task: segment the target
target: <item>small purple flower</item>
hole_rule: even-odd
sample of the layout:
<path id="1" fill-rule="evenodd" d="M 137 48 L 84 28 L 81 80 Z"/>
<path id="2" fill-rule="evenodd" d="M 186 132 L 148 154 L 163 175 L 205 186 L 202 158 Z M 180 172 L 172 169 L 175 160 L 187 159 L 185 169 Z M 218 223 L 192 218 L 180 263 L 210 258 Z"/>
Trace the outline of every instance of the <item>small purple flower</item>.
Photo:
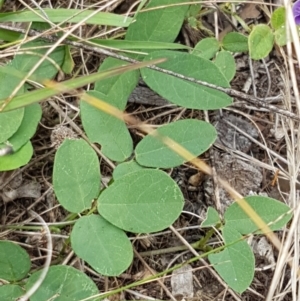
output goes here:
<path id="1" fill-rule="evenodd" d="M 300 0 L 297 0 L 294 4 L 292 8 L 293 13 L 295 22 L 298 25 L 300 25 Z"/>

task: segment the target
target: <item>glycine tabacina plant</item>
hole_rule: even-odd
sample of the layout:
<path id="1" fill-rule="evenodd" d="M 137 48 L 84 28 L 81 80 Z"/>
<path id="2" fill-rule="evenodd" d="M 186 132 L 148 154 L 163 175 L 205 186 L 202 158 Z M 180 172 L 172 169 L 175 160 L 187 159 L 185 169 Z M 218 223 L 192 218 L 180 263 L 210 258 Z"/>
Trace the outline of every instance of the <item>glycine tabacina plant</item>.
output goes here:
<path id="1" fill-rule="evenodd" d="M 106 188 L 101 186 L 101 174 L 99 158 L 88 142 L 82 139 L 65 139 L 56 152 L 53 171 L 53 188 L 59 204 L 71 213 L 70 217 L 75 223 L 70 234 L 70 244 L 74 252 L 100 274 L 108 276 L 118 276 L 129 267 L 133 259 L 133 249 L 127 233 L 154 233 L 167 228 L 180 216 L 184 203 L 184 197 L 178 185 L 164 170 L 182 165 L 186 160 L 170 149 L 160 140 L 151 135 L 146 135 L 135 147 L 130 133 L 124 121 L 81 101 L 80 106 L 81 121 L 89 142 L 99 144 L 103 154 L 117 165 L 113 172 L 112 180 Z M 133 23 L 129 24 L 123 42 L 132 45 L 136 43 L 146 55 L 136 54 L 135 58 L 141 61 L 159 58 L 167 58 L 159 67 L 228 89 L 235 74 L 235 63 L 232 52 L 248 52 L 253 59 L 259 59 L 268 55 L 276 41 L 281 43 L 282 10 L 273 15 L 272 29 L 266 25 L 256 25 L 248 36 L 234 32 L 227 34 L 221 42 L 214 38 L 203 39 L 192 49 L 181 47 L 186 51 L 178 51 L 178 45 L 174 42 L 186 17 L 196 10 L 194 5 L 168 5 L 188 2 L 181 0 L 151 0 L 146 7 L 166 6 L 162 8 L 138 13 Z M 87 91 L 89 95 L 113 105 L 121 111 L 125 110 L 129 97 L 141 77 L 151 89 L 175 105 L 194 110 L 216 110 L 231 105 L 234 100 L 225 93 L 153 70 L 147 68 L 129 72 L 95 82 L 93 90 Z M 253 281 L 255 262 L 253 252 L 242 236 L 252 233 L 258 233 L 259 229 L 240 207 L 235 203 L 226 210 L 222 221 L 214 209 L 210 208 L 201 227 L 218 227 L 222 233 L 225 247 L 219 252 L 208 254 L 208 260 L 231 288 L 240 293 L 244 292 Z M 13 150 L 13 154 L 0 157 L 0 170 L 13 170 L 28 163 L 33 153 L 30 139 L 34 134 L 41 117 L 40 105 L 35 104 L 0 114 L 0 141 L 2 149 L 9 145 Z M 71 300 L 80 300 L 97 294 L 98 290 L 93 281 L 83 273 L 71 267 L 57 265 L 51 266 L 44 281 L 31 298 L 32 301 L 50 300 L 56 293 Z M 42 271 L 29 274 L 31 265 L 29 256 L 21 247 L 9 242 L 0 241 L 0 277 L 9 283 L 0 287 L 0 295 L 9 298 L 18 298 L 36 282 Z M 217 139 L 217 131 L 210 123 L 195 119 L 185 119 L 162 125 L 155 130 L 159 135 L 166 136 L 177 142 L 196 157 L 207 151 Z M 260 196 L 249 196 L 244 198 L 266 223 L 270 223 L 273 231 L 282 229 L 291 218 L 290 208 L 277 200 Z M 15 67 L 26 73 L 32 68 L 40 56 L 24 54 L 17 56 L 10 64 L 0 69 L 1 81 L 7 83 L 1 86 L 1 99 L 7 98 L 18 82 L 15 77 L 10 78 L 5 71 Z M 56 71 L 48 60 L 35 73 L 35 77 L 54 78 Z M 107 57 L 99 68 L 99 73 L 125 65 L 123 61 Z M 63 66 L 68 48 L 60 47 L 50 56 L 59 66 Z M 28 86 L 24 85 L 17 95 L 33 95 Z M 38 47 L 46 42 L 32 42 L 29 46 Z M 297 23 L 297 17 L 298 0 L 293 9 Z M 24 287 L 20 281 L 28 277 Z M 262 34 L 267 38 L 263 41 L 258 38 Z M 152 42 L 157 48 L 149 47 Z M 201 4 L 196 8 L 201 11 Z"/>

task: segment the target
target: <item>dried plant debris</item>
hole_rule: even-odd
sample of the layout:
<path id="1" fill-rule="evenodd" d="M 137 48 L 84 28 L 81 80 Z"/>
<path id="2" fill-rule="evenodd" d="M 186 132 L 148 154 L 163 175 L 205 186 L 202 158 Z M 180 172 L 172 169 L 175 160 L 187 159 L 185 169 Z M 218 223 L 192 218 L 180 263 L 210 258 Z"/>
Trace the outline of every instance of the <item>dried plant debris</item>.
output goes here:
<path id="1" fill-rule="evenodd" d="M 35 181 L 24 181 L 21 173 L 17 173 L 15 177 L 6 185 L 0 193 L 0 200 L 1 200 L 5 203 L 11 202 L 17 199 L 22 198 L 39 198 L 41 195 L 41 184 Z M 4 173 L 0 173 L 0 185 L 2 185 L 11 174 L 11 172 L 2 172 Z"/>
<path id="2" fill-rule="evenodd" d="M 223 155 L 216 151 L 215 156 L 215 165 L 216 171 L 218 176 L 224 179 L 229 182 L 229 184 L 242 194 L 243 196 L 247 196 L 251 193 L 259 191 L 263 178 L 261 170 L 257 167 L 253 166 L 253 164 L 241 160 L 232 155 L 228 154 Z M 206 201 L 208 205 L 214 205 L 214 189 L 213 180 L 208 176 L 204 182 L 204 189 Z M 233 201 L 229 195 L 224 189 L 220 187 L 220 199 L 223 206 L 221 214 L 222 212 L 223 214 L 225 210 Z"/>
<path id="3" fill-rule="evenodd" d="M 250 139 L 249 139 L 235 128 L 236 127 L 256 140 L 258 137 L 258 132 L 252 123 L 246 120 L 239 116 L 236 116 L 232 114 L 225 114 L 217 120 L 214 124 L 216 129 L 218 133 L 218 137 L 216 143 L 220 144 L 232 149 L 241 151 L 247 153 L 251 149 L 252 143 Z"/>
<path id="4" fill-rule="evenodd" d="M 71 129 L 65 126 L 59 125 L 52 130 L 51 137 L 51 146 L 56 148 L 57 150 L 62 143 L 65 139 L 75 139 L 78 137 L 76 133 Z"/>

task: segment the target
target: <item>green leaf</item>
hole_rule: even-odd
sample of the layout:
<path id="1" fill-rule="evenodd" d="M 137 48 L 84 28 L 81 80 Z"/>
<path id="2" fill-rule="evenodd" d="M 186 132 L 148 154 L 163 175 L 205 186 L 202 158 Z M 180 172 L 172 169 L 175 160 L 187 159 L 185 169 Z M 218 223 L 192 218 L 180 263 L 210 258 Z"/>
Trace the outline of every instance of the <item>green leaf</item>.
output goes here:
<path id="1" fill-rule="evenodd" d="M 210 262 L 214 268 L 230 287 L 237 292 L 240 293 L 244 292 L 250 285 L 252 281 L 254 276 L 255 260 L 253 253 L 250 247 L 246 241 L 242 240 L 228 246 L 224 250 L 219 253 L 209 255 L 208 258 Z M 233 227 L 225 226 L 222 232 L 225 244 L 229 244 L 234 242 L 242 238 L 241 234 L 237 232 Z"/>
<path id="2" fill-rule="evenodd" d="M 279 7 L 272 13 L 271 18 L 271 24 L 274 30 L 277 30 L 285 26 L 286 22 L 286 11 L 285 7 Z"/>
<path id="3" fill-rule="evenodd" d="M 232 103 L 232 99 L 226 94 L 222 92 L 190 82 L 150 69 L 142 69 L 141 72 L 143 79 L 150 88 L 171 102 L 184 107 L 193 109 L 210 110 L 221 108 L 229 105 Z M 147 58 L 167 58 L 166 62 L 159 64 L 159 67 L 170 70 L 177 73 L 223 87 L 229 87 L 228 81 L 216 66 L 210 61 L 194 55 L 180 52 L 170 51 L 157 51 L 150 54 Z"/>
<path id="4" fill-rule="evenodd" d="M 135 161 L 134 160 L 130 160 L 132 161 L 122 163 L 116 166 L 116 167 L 113 172 L 113 179 L 115 180 L 119 179 L 124 176 L 137 171 L 144 169 L 144 168 Z"/>
<path id="5" fill-rule="evenodd" d="M 157 61 L 144 62 L 133 64 L 120 68 L 115 68 L 112 70 L 104 71 L 99 73 L 89 74 L 89 75 L 64 81 L 63 86 L 63 91 L 72 91 L 77 88 L 81 87 L 85 85 L 98 80 L 103 79 L 136 69 L 140 68 L 157 63 Z M 40 101 L 42 101 L 55 95 L 60 93 L 61 89 L 58 87 L 56 90 L 55 87 L 48 87 L 31 91 L 15 97 L 13 99 L 5 108 L 4 111 L 9 111 L 18 108 Z M 25 74 L 24 72 L 20 72 L 15 69 L 9 66 L 6 71 L 8 73 L 15 76 L 17 78 L 22 78 Z M 0 106 L 4 103 L 4 99 L 0 99 Z"/>
<path id="6" fill-rule="evenodd" d="M 249 196 L 244 198 L 248 203 L 261 218 L 268 224 L 272 222 L 270 226 L 271 230 L 275 231 L 283 228 L 288 222 L 292 218 L 292 213 L 286 214 L 291 209 L 283 203 L 271 198 L 260 196 Z M 224 216 L 225 222 L 229 227 L 233 227 L 242 234 L 247 234 L 252 233 L 259 229 L 252 220 L 241 208 L 237 203 L 233 203 L 226 211 Z M 282 217 L 280 220 L 277 218 Z"/>
<path id="7" fill-rule="evenodd" d="M 71 234 L 71 241 L 72 247 L 77 256 L 78 256 L 84 260 L 95 270 L 102 275 L 111 276 L 115 276 L 119 275 L 127 269 L 133 260 L 133 250 L 130 242 L 124 231 L 114 226 L 98 215 L 90 215 L 79 219 L 76 223 Z"/>
<path id="8" fill-rule="evenodd" d="M 29 271 L 31 266 L 31 262 L 29 256 L 25 250 L 18 245 L 11 242 L 5 241 L 0 241 L 0 278 L 9 281 L 17 281 L 22 279 L 26 276 Z"/>
<path id="9" fill-rule="evenodd" d="M 23 77 L 18 77 L 12 74 L 11 73 L 11 69 L 22 74 L 27 74 L 38 62 L 46 52 L 48 49 L 44 47 L 48 46 L 50 45 L 42 41 L 34 41 L 22 45 L 21 49 L 16 54 L 13 60 L 3 68 L 0 68 L 0 79 L 1 83 L 0 92 L 0 98 L 4 98 L 9 97 L 14 90 L 19 84 Z M 32 75 L 31 79 L 50 79 L 54 77 L 57 73 L 59 68 L 63 61 L 64 55 L 64 47 L 57 47 L 37 69 Z M 24 84 L 19 90 L 18 95 L 23 94 L 25 91 Z M 57 65 L 56 67 L 53 62 L 53 60 Z"/>
<path id="10" fill-rule="evenodd" d="M 89 16 L 95 11 L 91 10 L 69 9 L 61 9 L 57 8 L 53 9 L 47 8 L 43 8 L 43 10 L 47 15 L 50 21 L 54 23 L 61 23 L 65 22 L 72 23 L 78 23 Z M 132 18 L 110 13 L 102 12 L 98 12 L 83 22 L 86 24 L 103 25 L 122 27 L 126 27 L 132 22 Z M 7 22 L 46 22 L 43 17 L 40 10 L 25 10 L 13 12 L 0 13 L 0 23 Z"/>
<path id="11" fill-rule="evenodd" d="M 85 102 L 81 101 L 80 105 L 81 117 L 84 129 L 90 141 L 94 143 L 99 143 L 101 146 L 103 154 L 112 160 L 120 162 L 125 160 L 132 154 L 133 148 L 132 139 L 125 123 L 121 120 L 90 105 Z M 124 106 L 118 102 L 120 99 L 107 96 L 96 91 L 90 91 L 88 94 L 117 107 Z"/>
<path id="12" fill-rule="evenodd" d="M 249 48 L 248 45 L 248 38 L 245 36 L 239 33 L 235 32 L 230 32 L 223 38 L 222 45 L 225 50 L 232 52 L 247 52 Z"/>
<path id="13" fill-rule="evenodd" d="M 21 49 L 24 51 L 30 51 L 30 53 L 24 53 L 23 54 L 21 50 L 19 55 L 18 52 L 11 64 L 16 70 L 25 72 L 26 73 L 30 71 L 47 51 L 48 50 L 47 46 L 52 46 L 51 44 L 40 41 L 34 41 L 23 44 Z M 62 65 L 64 58 L 65 54 L 64 47 L 57 47 L 38 68 L 33 74 L 34 77 L 38 79 L 52 79 L 56 75 L 58 71 L 58 67 Z M 49 59 L 53 60 L 57 65 L 56 67 Z"/>
<path id="14" fill-rule="evenodd" d="M 111 223 L 124 230 L 136 233 L 147 233 L 159 231 L 164 229 L 171 225 L 179 216 L 183 207 L 183 196 L 177 184 L 166 174 L 159 170 L 153 170 L 147 169 L 134 172 L 122 177 L 116 181 L 100 194 L 98 201 L 98 210 L 101 215 Z"/>
<path id="15" fill-rule="evenodd" d="M 201 4 L 192 4 L 194 5 L 190 5 L 188 10 L 186 14 L 186 17 L 194 17 L 196 18 L 201 10 L 202 6 Z"/>
<path id="16" fill-rule="evenodd" d="M 231 53 L 227 51 L 222 51 L 218 53 L 214 62 L 215 64 L 219 69 L 228 81 L 229 82 L 234 78 L 236 71 L 236 66 L 235 61 Z"/>
<path id="17" fill-rule="evenodd" d="M 0 40 L 6 41 L 8 42 L 12 42 L 18 40 L 20 40 L 22 38 L 22 34 L 14 31 L 1 28 L 0 31 Z"/>
<path id="18" fill-rule="evenodd" d="M 109 96 L 109 100 L 112 101 L 115 106 L 121 110 L 124 110 L 126 106 L 128 98 L 136 86 L 138 82 L 139 78 L 139 70 L 134 70 L 129 72 L 125 73 L 119 75 L 95 82 L 94 90 L 100 92 Z M 128 64 L 123 61 L 112 58 L 106 58 L 100 66 L 98 72 L 105 71 L 110 69 L 128 65 Z"/>
<path id="19" fill-rule="evenodd" d="M 18 151 L 24 144 L 28 142 L 29 139 L 35 134 L 37 127 L 42 115 L 42 111 L 41 108 L 39 104 L 33 104 L 24 108 L 24 116 L 22 120 L 21 124 L 18 129 L 14 134 L 13 136 L 8 139 L 8 144 L 12 146 L 14 152 Z M 4 146 L 5 145 L 0 145 L 0 148 Z M 15 111 L 10 111 L 13 112 Z"/>
<path id="20" fill-rule="evenodd" d="M 285 25 L 283 26 L 274 32 L 275 43 L 279 46 L 285 46 L 287 44 L 286 27 Z"/>
<path id="21" fill-rule="evenodd" d="M 196 44 L 196 45 L 192 53 L 193 54 L 209 60 L 213 58 L 219 50 L 220 44 L 219 46 L 219 41 L 215 38 L 205 38 Z"/>
<path id="22" fill-rule="evenodd" d="M 217 136 L 217 133 L 214 127 L 210 123 L 198 120 L 188 119 L 178 121 L 162 126 L 156 130 L 160 135 L 169 137 L 170 138 L 184 147 L 196 157 L 206 151 L 214 142 Z M 136 160 L 140 165 L 150 167 L 169 168 L 178 166 L 187 161 L 172 150 L 159 139 L 153 136 L 148 135 L 138 144 L 135 150 Z"/>
<path id="23" fill-rule="evenodd" d="M 4 285 L 0 286 L 0 291 L 1 301 L 14 301 L 16 300 L 24 294 L 24 293 L 21 287 L 17 285 L 9 284 L 8 285 Z"/>
<path id="24" fill-rule="evenodd" d="M 150 41 L 173 42 L 177 36 L 181 28 L 186 13 L 188 9 L 188 5 L 172 6 L 172 4 L 183 3 L 188 1 L 184 0 L 151 0 L 149 4 L 146 7 L 147 9 L 161 6 L 163 7 L 155 10 L 151 10 L 143 12 L 139 12 L 134 23 L 131 23 L 126 33 L 126 40 Z"/>
<path id="25" fill-rule="evenodd" d="M 13 65 L 13 61 L 3 67 L 0 67 L 0 80 L 1 84 L 0 89 L 0 98 L 3 99 L 7 99 L 19 84 L 21 79 L 18 78 L 10 74 L 8 71 L 13 68 L 15 71 L 16 69 Z M 18 90 L 18 95 L 22 94 L 25 90 L 24 85 Z"/>
<path id="26" fill-rule="evenodd" d="M 0 135 L 0 143 L 6 142 L 18 129 L 20 126 L 23 119 L 24 114 L 24 110 L 25 109 L 22 108 L 8 112 L 0 112 L 0 130 L 1 128 Z"/>
<path id="27" fill-rule="evenodd" d="M 220 218 L 218 212 L 212 207 L 208 207 L 207 216 L 206 214 L 206 219 L 201 223 L 200 228 L 213 227 L 220 223 Z"/>
<path id="28" fill-rule="evenodd" d="M 30 301 L 47 301 L 51 300 L 70 301 L 79 301 L 92 296 L 98 294 L 98 289 L 94 282 L 87 275 L 80 271 L 72 267 L 68 266 L 64 266 L 52 266 L 50 267 L 46 277 L 38 289 L 33 295 L 30 299 Z M 40 276 L 42 271 L 39 271 L 32 274 L 26 284 L 26 290 L 28 291 L 36 282 Z M 99 300 L 99 298 L 89 298 L 90 301 L 94 301 Z"/>
<path id="29" fill-rule="evenodd" d="M 29 141 L 24 145 L 16 152 L 10 155 L 5 155 L 7 156 L 0 157 L 0 171 L 7 171 L 16 169 L 27 164 L 30 160 L 33 154 L 33 149 L 32 145 L 30 141 Z"/>
<path id="30" fill-rule="evenodd" d="M 74 63 L 72 55 L 70 50 L 70 46 L 65 44 L 64 49 L 65 54 L 63 63 L 61 68 L 63 72 L 69 75 L 70 74 L 71 74 L 74 68 L 75 63 Z"/>
<path id="31" fill-rule="evenodd" d="M 271 51 L 273 47 L 274 40 L 274 36 L 269 26 L 263 24 L 259 24 L 254 27 L 249 36 L 248 45 L 249 43 L 249 53 L 251 58 L 255 60 L 258 60 L 266 57 Z"/>
<path id="32" fill-rule="evenodd" d="M 54 163 L 53 178 L 53 188 L 60 204 L 70 212 L 79 213 L 86 209 L 90 208 L 93 200 L 98 196 L 100 189 L 100 170 L 98 158 L 96 154 L 86 141 L 81 139 L 79 140 L 65 140 L 56 152 Z"/>

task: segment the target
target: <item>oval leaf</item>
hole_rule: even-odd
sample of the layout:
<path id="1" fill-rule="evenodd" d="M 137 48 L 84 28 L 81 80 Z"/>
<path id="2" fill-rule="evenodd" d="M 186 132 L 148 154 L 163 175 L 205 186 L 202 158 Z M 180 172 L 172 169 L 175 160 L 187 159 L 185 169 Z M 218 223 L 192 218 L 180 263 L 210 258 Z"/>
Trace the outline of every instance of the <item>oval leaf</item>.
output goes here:
<path id="1" fill-rule="evenodd" d="M 249 53 L 251 58 L 255 60 L 258 60 L 266 57 L 271 51 L 273 47 L 274 40 L 274 36 L 269 26 L 262 24 L 258 25 L 256 25 L 251 32 L 249 36 Z"/>
<path id="2" fill-rule="evenodd" d="M 17 132 L 15 132 L 13 136 L 9 138 L 8 143 L 8 144 L 12 146 L 14 151 L 16 152 L 17 151 L 35 134 L 37 127 L 42 115 L 42 111 L 40 105 L 38 104 L 31 104 L 33 105 L 26 106 L 24 110 L 24 116 L 22 120 L 21 124 L 18 129 Z M 1 144 L 0 147 L 1 149 Z"/>
<path id="3" fill-rule="evenodd" d="M 170 138 L 184 147 L 196 157 L 209 149 L 216 139 L 217 133 L 214 127 L 210 124 L 203 121 L 189 119 L 191 120 L 182 120 L 165 125 L 156 130 L 160 135 L 169 137 Z M 186 160 L 172 150 L 159 139 L 153 136 L 148 135 L 138 144 L 135 150 L 137 162 L 141 165 L 149 167 L 170 168 L 183 164 Z"/>
<path id="4" fill-rule="evenodd" d="M 286 20 L 286 11 L 285 7 L 279 7 L 272 13 L 271 18 L 271 24 L 274 30 L 277 30 L 283 27 L 284 26 L 285 28 Z"/>
<path id="5" fill-rule="evenodd" d="M 239 33 L 235 32 L 229 32 L 223 39 L 222 44 L 224 49 L 231 52 L 246 52 L 249 50 L 248 43 L 248 38 L 245 36 Z"/>
<path id="6" fill-rule="evenodd" d="M 182 3 L 186 1 L 180 0 L 152 0 L 146 7 L 147 9 L 155 7 L 160 7 L 160 8 L 143 12 L 139 12 L 136 18 L 136 22 L 131 23 L 127 30 L 126 36 L 126 40 L 150 41 L 173 42 L 177 36 L 181 28 L 184 18 L 189 6 L 188 5 L 172 6 L 172 4 Z"/>
<path id="7" fill-rule="evenodd" d="M 0 171 L 7 171 L 16 169 L 27 164 L 30 160 L 33 154 L 33 149 L 32 145 L 30 141 L 28 141 L 25 145 L 20 148 L 17 152 L 10 155 L 5 155 L 7 156 L 0 157 Z"/>
<path id="8" fill-rule="evenodd" d="M 127 269 L 133 260 L 133 250 L 130 242 L 124 231 L 114 226 L 98 215 L 90 215 L 79 219 L 76 223 L 71 234 L 71 242 L 74 252 L 100 274 L 108 276 L 115 276 L 119 275 Z"/>
<path id="9" fill-rule="evenodd" d="M 83 101 L 81 101 L 80 106 L 82 123 L 85 131 L 90 141 L 94 143 L 98 143 L 101 145 L 103 154 L 112 160 L 120 162 L 125 160 L 132 154 L 133 148 L 132 139 L 125 123 L 121 120 L 94 107 Z M 110 98 L 103 94 L 96 91 L 89 91 L 90 95 L 105 101 L 118 108 L 118 98 Z"/>
<path id="10" fill-rule="evenodd" d="M 249 196 L 244 198 L 248 203 L 254 210 L 267 224 L 273 223 L 269 225 L 272 231 L 280 230 L 291 219 L 292 215 L 291 213 L 287 213 L 291 210 L 288 206 L 283 203 L 271 198 L 260 196 Z M 248 234 L 258 230 L 258 228 L 252 220 L 241 208 L 237 203 L 233 203 L 226 211 L 224 217 L 226 225 L 233 227 L 242 234 Z M 277 219 L 280 218 L 280 220 Z"/>
<path id="11" fill-rule="evenodd" d="M 208 258 L 211 264 L 214 265 L 214 268 L 230 287 L 239 293 L 244 292 L 250 285 L 252 281 L 254 276 L 255 260 L 253 253 L 248 243 L 245 240 L 237 241 L 243 237 L 235 229 L 225 225 L 222 232 L 225 244 L 229 244 L 238 241 L 235 243 L 228 246 L 224 250 L 219 253 L 208 255 Z"/>
<path id="12" fill-rule="evenodd" d="M 41 41 L 32 41 L 22 45 L 22 50 L 26 51 L 27 48 L 29 48 L 31 53 L 29 54 L 20 52 L 20 54 L 16 55 L 12 62 L 12 65 L 16 70 L 25 72 L 26 73 L 30 71 L 34 67 L 44 54 L 48 51 L 47 47 L 52 46 L 48 43 Z M 65 55 L 64 47 L 58 47 L 48 56 L 49 58 L 43 61 L 43 62 L 33 74 L 33 77 L 36 77 L 38 79 L 52 78 L 56 75 L 59 70 L 58 69 L 63 63 Z M 56 64 L 55 66 L 51 60 L 53 60 Z"/>
<path id="13" fill-rule="evenodd" d="M 4 285 L 0 286 L 0 291 L 1 301 L 13 301 L 18 300 L 18 298 L 22 296 L 24 293 L 21 287 L 17 285 L 7 284 L 9 285 Z"/>
<path id="14" fill-rule="evenodd" d="M 24 113 L 24 108 L 19 109 L 7 112 L 0 112 L 0 143 L 6 142 L 18 129 L 23 119 Z"/>
<path id="15" fill-rule="evenodd" d="M 219 69 L 225 77 L 229 83 L 232 80 L 236 72 L 236 66 L 234 58 L 230 52 L 226 51 L 221 51 L 216 55 L 216 59 L 214 61 L 215 64 Z"/>
<path id="16" fill-rule="evenodd" d="M 219 41 L 215 38 L 205 38 L 196 44 L 196 45 L 192 53 L 193 54 L 209 60 L 210 59 L 211 59 L 215 56 L 219 49 L 220 45 L 219 46 Z"/>
<path id="17" fill-rule="evenodd" d="M 116 167 L 113 172 L 113 176 L 114 180 L 116 180 L 124 176 L 129 174 L 140 170 L 144 168 L 136 162 L 132 160 L 132 161 L 122 163 L 116 166 Z"/>
<path id="18" fill-rule="evenodd" d="M 139 74 L 140 74 L 138 70 L 135 70 L 128 72 L 95 82 L 94 90 L 109 96 L 108 97 L 113 100 L 115 106 L 121 110 L 124 110 L 126 106 L 128 98 L 136 86 L 138 82 L 139 78 Z M 100 72 L 114 68 L 124 66 L 129 64 L 123 61 L 112 58 L 106 58 L 100 66 L 98 72 Z"/>
<path id="19" fill-rule="evenodd" d="M 98 289 L 94 282 L 86 275 L 82 272 L 72 267 L 68 266 L 51 266 L 48 272 L 46 277 L 38 289 L 33 295 L 30 299 L 30 301 L 47 301 L 56 299 L 58 300 L 79 301 L 92 296 L 98 294 Z M 41 270 L 32 274 L 26 284 L 26 290 L 29 290 L 36 282 L 40 276 Z M 100 298 L 89 298 L 90 301 L 95 301 Z M 54 295 L 57 297 L 53 299 Z"/>
<path id="20" fill-rule="evenodd" d="M 16 281 L 20 280 L 26 276 L 29 271 L 31 266 L 31 262 L 29 256 L 25 250 L 18 245 L 11 242 L 5 241 L 0 241 L 0 278 L 9 281 Z"/>
<path id="21" fill-rule="evenodd" d="M 53 178 L 53 188 L 60 204 L 70 212 L 79 213 L 86 209 L 90 208 L 93 200 L 98 196 L 100 189 L 100 170 L 98 158 L 93 149 L 84 140 L 80 139 L 81 140 L 65 140 L 56 152 L 54 163 Z"/>
<path id="22" fill-rule="evenodd" d="M 274 32 L 275 43 L 280 46 L 284 46 L 288 43 L 287 42 L 286 27 L 285 25 L 283 26 Z"/>
<path id="23" fill-rule="evenodd" d="M 222 92 L 174 77 L 164 73 L 145 68 L 140 71 L 141 72 L 143 79 L 149 87 L 166 99 L 175 104 L 188 108 L 207 110 L 217 109 L 227 106 L 232 103 L 232 98 Z M 170 70 L 177 73 L 223 87 L 229 87 L 228 81 L 216 66 L 210 61 L 194 55 L 175 51 L 156 51 L 147 56 L 147 60 L 155 58 L 167 58 L 166 62 L 159 64 L 159 67 Z"/>
<path id="24" fill-rule="evenodd" d="M 105 190 L 101 194 L 98 200 L 98 210 L 103 217 L 116 226 L 127 231 L 138 233 L 148 233 L 162 230 L 171 225 L 179 216 L 183 207 L 183 196 L 177 184 L 166 174 L 159 170 L 152 170 L 148 169 L 132 173 L 117 180 Z"/>

